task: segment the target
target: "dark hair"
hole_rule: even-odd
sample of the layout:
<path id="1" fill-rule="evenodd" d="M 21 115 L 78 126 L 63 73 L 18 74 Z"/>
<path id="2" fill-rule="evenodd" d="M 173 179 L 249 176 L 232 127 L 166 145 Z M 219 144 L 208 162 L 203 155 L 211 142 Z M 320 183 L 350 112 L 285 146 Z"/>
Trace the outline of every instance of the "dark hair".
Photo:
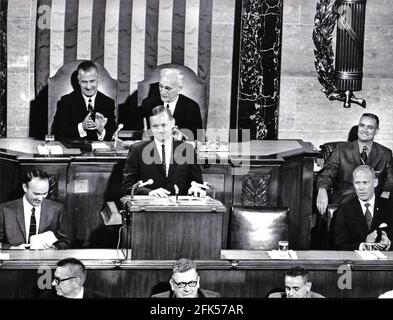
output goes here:
<path id="1" fill-rule="evenodd" d="M 33 178 L 46 179 L 49 181 L 49 177 L 47 173 L 39 169 L 33 169 L 29 171 L 24 175 L 22 183 L 28 184 Z"/>
<path id="2" fill-rule="evenodd" d="M 377 125 L 377 128 L 379 128 L 379 120 L 378 116 L 372 113 L 363 113 L 361 117 L 361 118 L 363 117 L 367 117 L 371 118 L 375 120 Z"/>
<path id="3" fill-rule="evenodd" d="M 173 268 L 173 274 L 178 273 L 180 273 L 188 271 L 194 269 L 196 270 L 196 265 L 192 260 L 184 258 L 181 258 L 174 263 Z"/>
<path id="4" fill-rule="evenodd" d="M 170 110 L 166 107 L 162 105 L 158 105 L 152 109 L 150 117 L 160 114 L 164 112 L 167 113 L 168 116 L 170 120 L 172 120 L 174 119 L 172 114 Z"/>
<path id="5" fill-rule="evenodd" d="M 96 69 L 94 70 L 98 71 L 98 69 L 94 62 L 87 60 L 89 61 L 84 61 L 78 65 L 77 71 L 81 70 L 85 72 L 90 70 L 92 69 Z"/>
<path id="6" fill-rule="evenodd" d="M 66 258 L 61 260 L 57 262 L 57 266 L 60 267 L 68 266 L 73 276 L 80 278 L 82 284 L 84 283 L 86 276 L 86 269 L 84 264 L 79 260 L 71 257 L 72 258 Z"/>
<path id="7" fill-rule="evenodd" d="M 289 277 L 294 277 L 301 276 L 304 280 L 306 282 L 310 282 L 311 280 L 309 273 L 307 270 L 301 267 L 296 266 L 287 271 L 285 275 Z"/>

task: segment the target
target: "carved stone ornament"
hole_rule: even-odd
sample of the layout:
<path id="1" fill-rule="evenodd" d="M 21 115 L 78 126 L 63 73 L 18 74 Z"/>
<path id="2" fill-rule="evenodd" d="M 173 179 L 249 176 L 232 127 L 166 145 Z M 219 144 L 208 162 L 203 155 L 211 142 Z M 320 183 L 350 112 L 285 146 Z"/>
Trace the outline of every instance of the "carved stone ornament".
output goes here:
<path id="1" fill-rule="evenodd" d="M 242 186 L 241 201 L 243 206 L 269 206 L 269 190 L 271 175 L 249 175 L 244 178 Z"/>

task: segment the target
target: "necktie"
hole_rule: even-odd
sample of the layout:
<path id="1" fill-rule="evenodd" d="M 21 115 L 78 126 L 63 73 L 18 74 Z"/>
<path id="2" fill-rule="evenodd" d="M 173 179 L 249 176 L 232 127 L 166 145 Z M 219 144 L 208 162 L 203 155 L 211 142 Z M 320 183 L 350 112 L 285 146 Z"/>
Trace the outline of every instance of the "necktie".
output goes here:
<path id="1" fill-rule="evenodd" d="M 170 108 L 169 104 L 168 103 L 166 106 L 169 110 Z"/>
<path id="2" fill-rule="evenodd" d="M 94 112 L 94 110 L 92 104 L 91 105 L 92 99 L 89 98 L 88 101 L 88 111 L 90 112 Z"/>
<path id="3" fill-rule="evenodd" d="M 370 204 L 369 203 L 365 203 L 366 210 L 365 213 L 366 220 L 368 228 L 369 229 L 370 229 L 373 217 L 372 216 L 371 211 L 370 213 L 369 208 Z"/>
<path id="4" fill-rule="evenodd" d="M 34 206 L 31 210 L 30 228 L 29 231 L 29 240 L 31 236 L 36 234 L 36 220 L 35 213 L 35 209 Z"/>
<path id="5" fill-rule="evenodd" d="M 165 144 L 162 144 L 162 167 L 165 175 L 166 177 L 166 159 L 165 148 Z"/>
<path id="6" fill-rule="evenodd" d="M 365 164 L 367 160 L 367 150 L 368 150 L 367 146 L 364 146 L 362 150 L 361 157 L 362 163 Z"/>

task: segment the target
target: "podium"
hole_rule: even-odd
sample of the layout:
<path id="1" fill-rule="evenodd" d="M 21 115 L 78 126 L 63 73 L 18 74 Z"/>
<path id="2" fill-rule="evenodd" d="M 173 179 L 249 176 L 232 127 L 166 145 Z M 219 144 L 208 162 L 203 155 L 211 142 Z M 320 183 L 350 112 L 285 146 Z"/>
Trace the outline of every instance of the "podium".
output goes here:
<path id="1" fill-rule="evenodd" d="M 132 243 L 131 260 L 175 260 L 183 257 L 198 260 L 213 260 L 220 259 L 222 236 L 223 215 L 226 209 L 220 201 L 208 197 L 204 198 L 198 198 L 190 196 L 179 196 L 177 201 L 175 195 L 167 198 L 158 198 L 146 196 L 135 196 L 132 202 L 130 196 L 124 196 L 121 201 L 131 218 L 131 239 Z"/>

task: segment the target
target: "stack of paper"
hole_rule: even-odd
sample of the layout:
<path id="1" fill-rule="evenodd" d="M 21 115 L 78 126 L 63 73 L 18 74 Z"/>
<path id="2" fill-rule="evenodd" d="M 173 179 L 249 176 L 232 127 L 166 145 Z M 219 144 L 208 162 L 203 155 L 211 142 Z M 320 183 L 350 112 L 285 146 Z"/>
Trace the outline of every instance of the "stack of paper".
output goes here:
<path id="1" fill-rule="evenodd" d="M 273 250 L 267 252 L 269 256 L 273 259 L 292 259 L 296 260 L 298 259 L 297 254 L 294 250 L 282 251 L 277 250 Z"/>
<path id="2" fill-rule="evenodd" d="M 377 250 L 369 251 L 363 251 L 355 250 L 356 253 L 364 260 L 374 260 L 383 259 L 387 259 L 387 257 L 381 252 Z"/>

